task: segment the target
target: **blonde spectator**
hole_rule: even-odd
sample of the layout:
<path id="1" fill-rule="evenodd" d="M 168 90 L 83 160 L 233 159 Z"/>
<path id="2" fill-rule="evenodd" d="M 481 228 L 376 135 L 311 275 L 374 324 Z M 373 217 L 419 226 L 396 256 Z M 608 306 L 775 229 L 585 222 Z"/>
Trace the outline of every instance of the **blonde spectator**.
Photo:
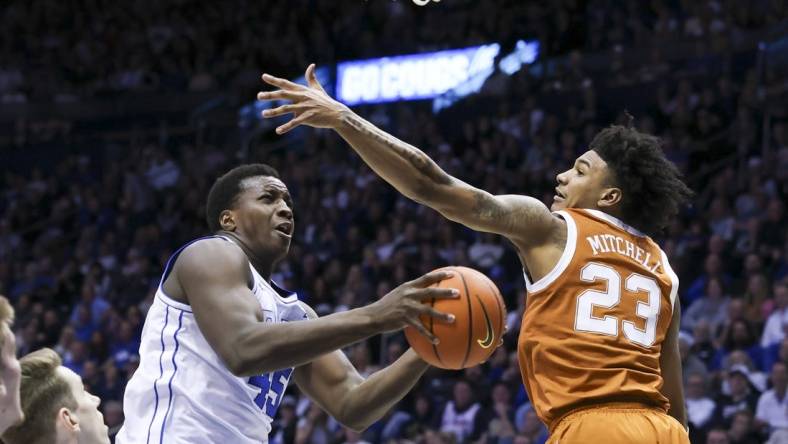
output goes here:
<path id="1" fill-rule="evenodd" d="M 20 366 L 16 356 L 16 346 L 14 335 L 10 328 L 14 317 L 14 310 L 5 297 L 0 296 L 0 433 L 24 418 L 20 401 L 19 389 L 20 379 Z"/>

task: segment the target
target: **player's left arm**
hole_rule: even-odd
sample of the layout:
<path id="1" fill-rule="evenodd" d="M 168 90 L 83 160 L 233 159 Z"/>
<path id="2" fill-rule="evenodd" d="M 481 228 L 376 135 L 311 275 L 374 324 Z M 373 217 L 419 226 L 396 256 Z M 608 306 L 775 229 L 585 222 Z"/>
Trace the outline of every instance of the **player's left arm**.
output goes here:
<path id="1" fill-rule="evenodd" d="M 677 299 L 674 304 L 673 314 L 667 335 L 663 344 L 660 357 L 660 364 L 664 383 L 662 389 L 663 395 L 668 398 L 670 405 L 670 409 L 668 413 L 676 419 L 687 429 L 687 422 L 685 401 L 683 389 L 682 366 L 678 339 L 680 327 L 681 311 L 680 303 Z"/>
<path id="2" fill-rule="evenodd" d="M 376 127 L 327 94 L 318 81 L 312 63 L 305 74 L 309 86 L 295 84 L 285 79 L 264 75 L 262 80 L 281 89 L 274 91 L 266 91 L 258 94 L 258 100 L 287 100 L 291 103 L 263 111 L 263 116 L 269 118 L 293 113 L 296 117 L 276 128 L 280 135 L 300 125 L 306 125 L 318 128 L 332 128 L 347 142 L 373 171 L 405 196 L 437 211 L 450 220 L 460 223 L 474 230 L 498 234 L 510 238 L 522 253 L 550 244 L 558 244 L 563 249 L 566 226 L 562 218 L 553 215 L 546 205 L 536 198 L 524 195 L 494 195 L 450 175 L 421 150 Z"/>
<path id="3" fill-rule="evenodd" d="M 341 350 L 334 351 L 297 368 L 294 372 L 294 379 L 300 390 L 342 424 L 356 431 L 364 430 L 380 418 L 409 392 L 429 366 L 410 348 L 396 362 L 364 379 Z M 311 308 L 307 308 L 308 315 L 313 318 L 318 317 Z"/>

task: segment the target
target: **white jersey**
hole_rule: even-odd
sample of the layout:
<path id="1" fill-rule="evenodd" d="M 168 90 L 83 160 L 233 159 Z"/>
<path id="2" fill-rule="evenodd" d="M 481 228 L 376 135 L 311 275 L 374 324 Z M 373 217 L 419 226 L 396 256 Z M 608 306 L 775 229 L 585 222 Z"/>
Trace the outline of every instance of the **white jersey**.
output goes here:
<path id="1" fill-rule="evenodd" d="M 162 286 L 179 254 L 187 246 L 206 237 L 191 242 L 175 252 L 168 262 L 143 328 L 140 349 L 140 365 L 127 385 L 124 397 L 125 422 L 116 438 L 116 444 L 215 444 L 256 444 L 267 443 L 272 421 L 294 369 L 289 368 L 254 377 L 237 377 L 230 372 L 199 330 L 190 306 L 176 301 L 166 295 Z M 262 309 L 266 322 L 298 321 L 308 318 L 295 293 L 289 293 L 267 282 L 250 266 L 254 277 L 253 292 Z"/>

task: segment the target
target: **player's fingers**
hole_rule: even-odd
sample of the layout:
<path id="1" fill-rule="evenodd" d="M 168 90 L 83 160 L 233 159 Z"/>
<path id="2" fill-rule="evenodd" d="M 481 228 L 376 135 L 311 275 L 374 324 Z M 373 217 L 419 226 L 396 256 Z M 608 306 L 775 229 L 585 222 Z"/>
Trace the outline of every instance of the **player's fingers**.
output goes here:
<path id="1" fill-rule="evenodd" d="M 453 299 L 459 297 L 459 290 L 452 288 L 429 287 L 422 289 L 418 289 L 414 291 L 414 297 L 422 300 L 427 299 L 433 298 L 438 299 Z"/>
<path id="2" fill-rule="evenodd" d="M 287 114 L 294 113 L 301 111 L 307 108 L 305 105 L 299 104 L 289 104 L 287 105 L 283 105 L 276 108 L 263 110 L 262 115 L 264 117 L 270 118 L 271 117 L 275 117 Z"/>
<path id="3" fill-rule="evenodd" d="M 276 77 L 269 74 L 263 74 L 262 79 L 265 83 L 285 89 L 292 90 L 296 90 L 304 88 L 303 86 L 282 78 Z"/>
<path id="4" fill-rule="evenodd" d="M 290 100 L 295 102 L 299 101 L 304 98 L 303 93 L 295 91 L 277 90 L 273 91 L 262 91 L 257 94 L 257 100 Z"/>
<path id="5" fill-rule="evenodd" d="M 276 128 L 276 133 L 280 135 L 284 134 L 288 132 L 298 126 L 302 124 L 308 119 L 312 116 L 312 113 L 306 112 L 294 118 L 288 122 Z"/>
<path id="6" fill-rule="evenodd" d="M 317 78 L 315 72 L 317 66 L 313 63 L 307 67 L 305 77 L 310 87 L 317 89 L 325 93 L 325 91 L 320 83 Z"/>
<path id="7" fill-rule="evenodd" d="M 413 286 L 420 287 L 428 287 L 428 286 L 449 278 L 453 275 L 451 272 L 445 271 L 439 271 L 426 274 L 416 279 L 411 282 Z"/>
<path id="8" fill-rule="evenodd" d="M 418 332 L 424 336 L 433 344 L 438 344 L 439 342 L 438 338 L 433 335 L 423 324 L 417 317 L 416 319 L 409 319 L 408 324 L 415 328 Z"/>
<path id="9" fill-rule="evenodd" d="M 442 321 L 449 323 L 453 323 L 455 320 L 455 315 L 448 313 L 441 312 L 426 304 L 422 304 L 423 306 L 419 311 L 423 314 L 427 315 Z"/>

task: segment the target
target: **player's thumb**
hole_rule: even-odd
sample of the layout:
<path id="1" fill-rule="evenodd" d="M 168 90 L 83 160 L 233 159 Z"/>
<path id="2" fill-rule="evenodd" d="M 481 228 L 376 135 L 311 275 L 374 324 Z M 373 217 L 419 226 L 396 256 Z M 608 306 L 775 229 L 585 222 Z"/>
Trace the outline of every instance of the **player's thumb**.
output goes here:
<path id="1" fill-rule="evenodd" d="M 308 66 L 307 70 L 306 79 L 310 87 L 315 88 L 325 93 L 325 91 L 316 76 L 316 65 L 313 63 Z"/>

